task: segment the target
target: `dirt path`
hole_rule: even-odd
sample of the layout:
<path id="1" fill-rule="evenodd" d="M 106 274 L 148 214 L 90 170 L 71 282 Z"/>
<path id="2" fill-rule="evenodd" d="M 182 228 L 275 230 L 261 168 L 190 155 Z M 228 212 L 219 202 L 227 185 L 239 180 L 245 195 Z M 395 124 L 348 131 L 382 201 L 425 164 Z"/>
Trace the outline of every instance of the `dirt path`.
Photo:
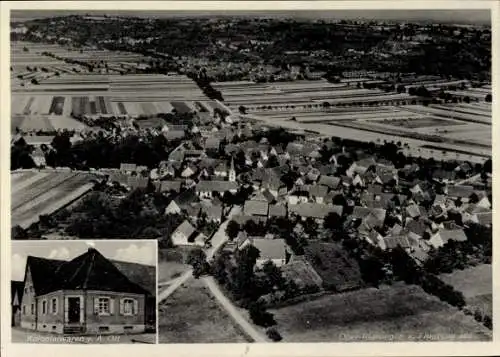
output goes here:
<path id="1" fill-rule="evenodd" d="M 181 286 L 191 278 L 192 278 L 192 269 L 188 269 L 190 270 L 185 271 L 180 277 L 176 279 L 176 281 L 163 291 L 159 292 L 158 299 L 158 303 L 166 299 L 172 294 Z"/>
<path id="2" fill-rule="evenodd" d="M 213 296 L 217 299 L 220 304 L 233 319 L 254 342 L 269 342 L 267 338 L 261 333 L 251 324 L 247 320 L 238 310 L 234 305 L 224 294 L 220 289 L 214 278 L 210 276 L 205 277 L 201 278 L 206 285 L 209 289 Z"/>

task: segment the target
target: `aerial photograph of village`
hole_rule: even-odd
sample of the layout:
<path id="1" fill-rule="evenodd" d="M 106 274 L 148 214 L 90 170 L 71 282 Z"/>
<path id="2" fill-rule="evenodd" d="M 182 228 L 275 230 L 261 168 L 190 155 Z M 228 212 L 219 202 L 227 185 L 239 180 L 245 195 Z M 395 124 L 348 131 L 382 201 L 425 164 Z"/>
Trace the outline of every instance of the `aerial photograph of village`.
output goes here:
<path id="1" fill-rule="evenodd" d="M 12 330 L 19 340 L 35 332 L 40 336 L 82 336 L 81 343 L 97 343 L 84 337 L 118 332 L 129 343 L 233 343 L 453 341 L 491 341 L 493 333 L 492 304 L 492 35 L 490 10 L 359 10 L 238 12 L 112 11 L 14 11 L 10 12 L 11 164 L 11 235 L 13 251 L 27 259 L 11 259 L 18 276 L 11 284 Z M 147 264 L 121 262 L 115 251 L 99 249 L 99 244 L 119 244 L 127 249 L 133 239 L 137 247 L 153 241 L 155 258 Z M 38 250 L 42 243 L 64 248 L 69 241 L 94 243 L 53 262 L 52 249 Z"/>

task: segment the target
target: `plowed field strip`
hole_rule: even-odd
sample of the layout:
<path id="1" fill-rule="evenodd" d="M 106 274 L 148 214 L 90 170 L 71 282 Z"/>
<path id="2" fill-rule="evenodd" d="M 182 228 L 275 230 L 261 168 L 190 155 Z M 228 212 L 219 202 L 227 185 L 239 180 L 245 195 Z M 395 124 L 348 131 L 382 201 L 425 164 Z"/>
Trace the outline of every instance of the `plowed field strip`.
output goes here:
<path id="1" fill-rule="evenodd" d="M 36 184 L 40 181 L 35 182 L 30 185 L 22 192 L 18 195 L 12 199 L 13 203 L 11 207 L 12 210 L 15 210 L 30 201 L 32 201 L 38 197 L 60 185 L 64 182 L 78 175 L 74 173 L 66 173 L 62 174 L 58 173 L 52 178 L 50 178 L 40 184 Z"/>

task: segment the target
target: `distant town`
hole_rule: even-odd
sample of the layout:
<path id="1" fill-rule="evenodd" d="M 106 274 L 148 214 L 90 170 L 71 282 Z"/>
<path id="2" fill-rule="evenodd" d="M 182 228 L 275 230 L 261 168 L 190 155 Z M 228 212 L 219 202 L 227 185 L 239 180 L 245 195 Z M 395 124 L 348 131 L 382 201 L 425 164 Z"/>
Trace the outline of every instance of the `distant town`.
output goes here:
<path id="1" fill-rule="evenodd" d="M 278 18 L 148 18 L 82 14 L 11 22 L 11 233 L 14 240 L 153 239 L 158 243 L 158 343 L 414 341 L 484 341 L 492 339 L 492 148 L 491 27 L 437 23 L 348 20 L 331 21 Z"/>

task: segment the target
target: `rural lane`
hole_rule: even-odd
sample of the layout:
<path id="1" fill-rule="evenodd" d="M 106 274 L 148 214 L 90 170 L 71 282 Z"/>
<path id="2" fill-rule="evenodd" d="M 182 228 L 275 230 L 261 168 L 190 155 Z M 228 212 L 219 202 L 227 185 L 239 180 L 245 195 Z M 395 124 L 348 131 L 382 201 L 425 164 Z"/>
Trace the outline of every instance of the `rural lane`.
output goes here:
<path id="1" fill-rule="evenodd" d="M 211 241 L 211 247 L 205 250 L 207 261 L 210 262 L 213 258 L 216 253 L 229 238 L 226 233 L 226 229 L 227 225 L 233 216 L 237 215 L 237 214 L 241 213 L 241 206 L 233 206 L 230 211 L 226 219 L 219 227 L 216 233 L 212 236 Z"/>
<path id="2" fill-rule="evenodd" d="M 192 276 L 192 269 L 189 269 L 186 271 L 170 285 L 164 290 L 158 293 L 158 302 L 160 302 L 166 299 L 173 293 L 183 284 L 189 280 Z"/>
<path id="3" fill-rule="evenodd" d="M 201 278 L 212 294 L 219 302 L 220 304 L 240 327 L 244 330 L 246 334 L 252 338 L 254 342 L 269 342 L 265 336 L 261 333 L 251 324 L 247 320 L 238 310 L 234 305 L 224 294 L 220 289 L 218 285 L 212 276 L 206 276 Z"/>
<path id="4" fill-rule="evenodd" d="M 213 258 L 216 253 L 228 239 L 228 237 L 225 231 L 228 223 L 234 215 L 238 214 L 242 211 L 240 206 L 235 206 L 231 208 L 231 209 L 226 220 L 220 225 L 218 230 L 213 236 L 211 240 L 212 246 L 205 250 L 207 261 L 210 262 Z M 183 284 L 189 280 L 192 276 L 192 269 L 188 269 L 187 271 L 183 273 L 180 277 L 176 278 L 167 288 L 159 292 L 158 299 L 158 303 L 166 299 L 178 289 Z"/>
<path id="5" fill-rule="evenodd" d="M 458 185 L 463 185 L 464 183 L 468 183 L 470 181 L 474 181 L 478 179 L 481 175 L 480 174 L 476 174 L 476 175 L 470 177 L 456 182 L 455 184 Z"/>

